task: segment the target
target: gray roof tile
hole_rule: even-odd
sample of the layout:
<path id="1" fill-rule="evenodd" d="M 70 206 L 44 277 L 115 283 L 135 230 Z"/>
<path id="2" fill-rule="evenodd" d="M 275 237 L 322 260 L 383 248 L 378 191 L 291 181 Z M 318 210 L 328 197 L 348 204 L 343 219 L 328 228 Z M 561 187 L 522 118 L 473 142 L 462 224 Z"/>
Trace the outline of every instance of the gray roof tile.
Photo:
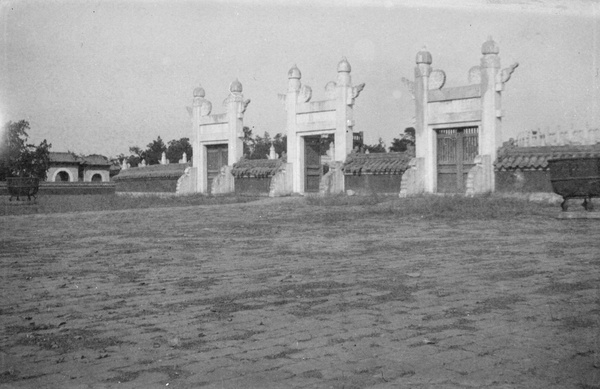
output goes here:
<path id="1" fill-rule="evenodd" d="M 523 147 L 517 147 L 511 141 L 507 142 L 499 149 L 495 165 L 496 170 L 514 170 L 512 169 L 542 170 L 548 168 L 548 160 L 554 159 L 565 158 L 596 157 L 600 157 L 600 143 L 592 145 L 575 145 L 553 146 Z"/>

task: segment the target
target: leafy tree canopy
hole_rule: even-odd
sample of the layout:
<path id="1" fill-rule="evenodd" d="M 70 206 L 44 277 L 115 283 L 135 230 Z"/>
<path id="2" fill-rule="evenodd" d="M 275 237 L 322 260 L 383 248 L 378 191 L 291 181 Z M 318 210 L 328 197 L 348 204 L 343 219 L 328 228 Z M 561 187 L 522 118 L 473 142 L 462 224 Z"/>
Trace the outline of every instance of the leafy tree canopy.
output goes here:
<path id="1" fill-rule="evenodd" d="M 378 144 L 372 145 L 365 144 L 363 145 L 363 149 L 364 151 L 368 151 L 370 153 L 384 153 L 386 152 L 386 148 L 385 143 L 381 137 L 380 137 L 378 141 Z"/>
<path id="2" fill-rule="evenodd" d="M 187 161 L 191 160 L 193 154 L 193 150 L 192 146 L 189 141 L 189 138 L 182 138 L 178 140 L 173 140 L 169 141 L 166 153 L 166 158 L 172 163 L 178 163 L 182 158 L 185 152 Z"/>
<path id="3" fill-rule="evenodd" d="M 162 157 L 162 153 L 167 151 L 167 147 L 162 140 L 159 135 L 158 138 L 152 142 L 147 145 L 147 149 L 145 151 L 145 155 L 146 163 L 150 165 L 159 164 Z"/>
<path id="4" fill-rule="evenodd" d="M 37 146 L 27 143 L 28 135 L 26 131 L 30 129 L 28 121 L 22 120 L 16 123 L 11 121 L 7 122 L 3 127 L 0 136 L 0 180 L 5 180 L 9 177 L 33 177 L 41 180 L 45 180 L 49 166 L 49 150 L 51 146 L 45 139 Z"/>
<path id="5" fill-rule="evenodd" d="M 415 146 L 415 129 L 412 127 L 408 127 L 400 137 L 401 138 L 394 138 L 391 145 L 388 150 L 391 152 L 403 152 L 408 150 L 409 146 Z"/>
<path id="6" fill-rule="evenodd" d="M 271 145 L 273 145 L 276 153 L 281 157 L 287 152 L 287 136 L 279 133 L 272 138 L 268 132 L 264 132 L 263 136 L 258 135 L 253 136 L 253 130 L 248 127 L 244 127 L 244 156 L 248 159 L 267 159 L 270 152 Z"/>
<path id="7" fill-rule="evenodd" d="M 132 167 L 137 167 L 144 159 L 148 165 L 159 164 L 164 151 L 167 159 L 171 163 L 177 163 L 182 159 L 184 151 L 188 161 L 191 161 L 193 154 L 193 149 L 189 138 L 176 139 L 169 141 L 166 146 L 160 136 L 157 139 L 147 145 L 146 149 L 136 146 L 129 147 L 129 156 L 122 154 L 118 155 L 114 161 L 118 160 L 121 164 L 123 160 Z M 281 157 L 287 152 L 287 137 L 279 133 L 272 137 L 268 132 L 264 132 L 263 136 L 257 135 L 253 135 L 253 129 L 249 127 L 243 127 L 244 137 L 243 141 L 244 151 L 244 157 L 248 159 L 267 159 L 270 152 L 271 145 L 273 145 L 277 154 Z"/>
<path id="8" fill-rule="evenodd" d="M 158 138 L 147 145 L 145 150 L 138 146 L 133 146 L 129 147 L 129 156 L 121 154 L 116 158 L 122 163 L 123 159 L 132 167 L 137 167 L 144 159 L 148 165 L 159 164 L 162 157 L 162 153 L 165 152 L 167 160 L 171 163 L 178 163 L 182 158 L 185 151 L 188 162 L 192 159 L 193 151 L 189 138 L 174 139 L 168 142 L 166 146 L 164 142 L 159 135 Z"/>

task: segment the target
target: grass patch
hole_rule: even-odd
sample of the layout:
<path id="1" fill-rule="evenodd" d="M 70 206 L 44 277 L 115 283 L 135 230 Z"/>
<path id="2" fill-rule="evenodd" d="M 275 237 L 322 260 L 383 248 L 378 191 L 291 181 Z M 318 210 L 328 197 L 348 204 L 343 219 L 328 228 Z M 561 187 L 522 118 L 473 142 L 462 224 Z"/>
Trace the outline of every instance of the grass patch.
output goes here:
<path id="1" fill-rule="evenodd" d="M 250 202 L 259 199 L 259 197 L 237 196 L 232 195 L 216 196 L 209 196 L 198 194 L 193 195 L 164 197 L 151 195 L 145 196 L 136 196 L 111 194 L 109 195 L 85 195 L 41 196 L 35 202 L 21 201 L 15 201 L 9 202 L 7 197 L 0 204 L 0 216 L 16 215 L 60 213 L 95 211 L 108 211 L 134 209 L 177 207 L 208 205 L 219 205 Z"/>
<path id="2" fill-rule="evenodd" d="M 374 215 L 392 215 L 402 217 L 415 217 L 425 219 L 477 219 L 481 220 L 496 219 L 507 219 L 526 216 L 547 216 L 549 212 L 556 211 L 556 205 L 536 203 L 521 199 L 500 197 L 496 197 L 492 195 L 471 197 L 461 196 L 424 195 L 415 197 L 402 198 L 373 195 L 369 196 L 355 196 L 337 195 L 326 197 L 306 197 L 306 203 L 313 206 L 334 207 L 365 206 L 364 210 L 358 211 Z"/>
<path id="3" fill-rule="evenodd" d="M 349 206 L 356 206 L 375 205 L 383 202 L 392 200 L 394 198 L 387 196 L 382 196 L 375 194 L 364 196 L 348 196 L 344 194 L 335 194 L 337 195 L 325 196 L 319 196 L 315 195 L 305 197 L 307 205 L 332 207 Z"/>

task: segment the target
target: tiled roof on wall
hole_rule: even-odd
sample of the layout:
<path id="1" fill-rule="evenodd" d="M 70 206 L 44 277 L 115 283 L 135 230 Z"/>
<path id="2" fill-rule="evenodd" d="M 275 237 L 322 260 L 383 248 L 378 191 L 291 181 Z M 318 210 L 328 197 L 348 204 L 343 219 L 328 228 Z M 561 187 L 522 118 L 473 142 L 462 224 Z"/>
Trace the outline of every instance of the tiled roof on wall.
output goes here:
<path id="1" fill-rule="evenodd" d="M 518 147 L 507 141 L 498 151 L 497 158 L 495 162 L 495 168 L 500 171 L 505 170 L 523 169 L 524 170 L 542 170 L 548 168 L 548 160 L 553 159 L 591 157 L 600 157 L 600 143 L 593 145 L 575 145 L 553 146 Z"/>
<path id="2" fill-rule="evenodd" d="M 244 160 L 234 164 L 231 172 L 236 178 L 249 177 L 266 178 L 274 176 L 278 169 L 283 165 L 283 161 L 279 159 L 271 160 L 262 159 L 260 160 Z"/>
<path id="3" fill-rule="evenodd" d="M 50 163 L 60 163 L 81 164 L 99 166 L 110 166 L 111 164 L 105 156 L 94 154 L 82 157 L 70 152 L 49 152 Z"/>
<path id="4" fill-rule="evenodd" d="M 108 159 L 105 156 L 94 154 L 83 157 L 84 158 L 82 162 L 87 165 L 102 166 L 110 166 L 111 164 Z"/>
<path id="5" fill-rule="evenodd" d="M 143 167 L 138 167 L 121 170 L 119 174 L 113 177 L 113 180 L 119 181 L 120 180 L 131 180 L 153 178 L 178 178 L 182 176 L 186 168 L 191 165 L 187 163 L 185 164 L 150 165 Z"/>
<path id="6" fill-rule="evenodd" d="M 344 165 L 343 170 L 346 174 L 352 174 L 356 175 L 363 174 L 402 174 L 408 167 L 409 160 L 414 157 L 413 153 L 405 152 L 391 152 L 387 153 L 373 153 L 367 154 L 357 153 L 353 153 L 349 155 Z"/>
<path id="7" fill-rule="evenodd" d="M 68 152 L 50 152 L 49 155 L 50 162 L 57 163 L 70 163 L 77 164 L 81 161 L 80 160 L 78 156 L 72 153 Z"/>

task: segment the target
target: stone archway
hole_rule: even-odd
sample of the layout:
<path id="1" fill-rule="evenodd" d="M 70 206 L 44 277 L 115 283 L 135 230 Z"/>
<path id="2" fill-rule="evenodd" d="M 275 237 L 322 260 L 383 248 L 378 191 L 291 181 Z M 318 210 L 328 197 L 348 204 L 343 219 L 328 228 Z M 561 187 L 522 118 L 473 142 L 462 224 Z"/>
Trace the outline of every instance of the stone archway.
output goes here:
<path id="1" fill-rule="evenodd" d="M 69 182 L 70 180 L 70 175 L 67 171 L 63 170 L 61 170 L 56 173 L 54 181 L 57 182 Z"/>
<path id="2" fill-rule="evenodd" d="M 102 176 L 101 174 L 97 173 L 93 175 L 91 179 L 92 182 L 101 182 L 103 181 Z"/>
<path id="3" fill-rule="evenodd" d="M 446 74 L 441 70 L 434 70 L 431 66 L 433 62 L 431 53 L 423 49 L 416 54 L 415 81 L 403 80 L 415 99 L 415 130 L 416 156 L 401 186 L 401 196 L 426 192 L 459 192 L 469 194 L 495 192 L 495 174 L 493 165 L 502 140 L 501 123 L 502 115 L 501 96 L 505 83 L 508 82 L 518 63 L 502 69 L 499 56 L 499 47 L 490 37 L 481 47 L 482 55 L 480 65 L 474 66 L 468 71 L 468 84 L 454 87 L 445 87 Z"/>
<path id="4" fill-rule="evenodd" d="M 332 135 L 335 147 L 331 155 L 330 163 L 337 163 L 342 164 L 353 149 L 354 129 L 354 121 L 352 111 L 355 100 L 364 88 L 365 83 L 353 87 L 351 77 L 351 66 L 344 57 L 338 64 L 336 80 L 326 84 L 326 100 L 311 101 L 312 89 L 307 85 L 302 84 L 300 70 L 294 65 L 288 72 L 288 92 L 284 95 L 280 95 L 285 102 L 287 114 L 287 160 L 291 167 L 291 180 L 292 192 L 299 193 L 306 193 L 307 176 L 313 174 L 315 180 L 323 176 L 318 159 L 320 151 L 315 152 L 314 159 L 307 162 L 316 166 L 312 169 L 306 166 L 306 158 L 312 156 L 307 153 L 314 144 L 310 143 L 313 136 Z M 336 180 L 336 192 L 344 192 L 344 174 L 338 174 Z M 311 186 L 309 182 L 308 192 L 315 191 L 316 184 Z"/>

